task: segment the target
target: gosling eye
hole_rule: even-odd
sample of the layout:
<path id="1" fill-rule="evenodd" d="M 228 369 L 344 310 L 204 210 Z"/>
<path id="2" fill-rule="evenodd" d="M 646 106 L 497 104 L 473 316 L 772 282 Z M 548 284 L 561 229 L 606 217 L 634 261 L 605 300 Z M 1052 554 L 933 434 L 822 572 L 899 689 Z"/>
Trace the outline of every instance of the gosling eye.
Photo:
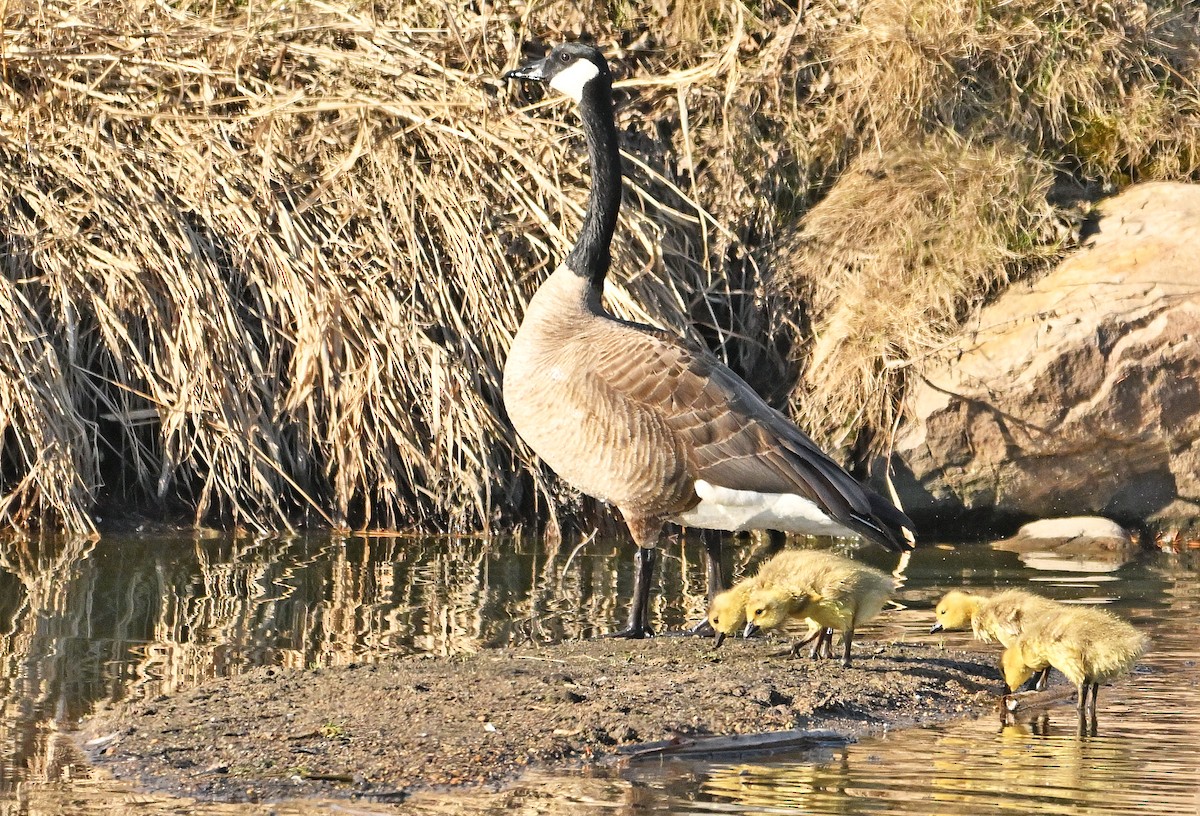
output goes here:
<path id="1" fill-rule="evenodd" d="M 718 616 L 713 616 L 711 620 L 711 623 L 715 625 L 715 624 L 719 624 L 720 621 Z"/>
<path id="2" fill-rule="evenodd" d="M 764 614 L 765 610 L 761 608 L 755 610 L 754 615 L 756 616 L 760 616 Z"/>

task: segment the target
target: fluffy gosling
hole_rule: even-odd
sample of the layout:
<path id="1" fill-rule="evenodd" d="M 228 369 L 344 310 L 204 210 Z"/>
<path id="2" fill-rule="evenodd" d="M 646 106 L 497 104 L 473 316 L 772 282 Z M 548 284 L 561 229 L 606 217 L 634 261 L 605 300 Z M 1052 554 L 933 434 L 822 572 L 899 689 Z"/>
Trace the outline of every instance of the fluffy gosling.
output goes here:
<path id="1" fill-rule="evenodd" d="M 1001 662 L 1006 684 L 1015 691 L 1037 671 L 1051 666 L 1062 672 L 1077 689 L 1077 706 L 1081 719 L 1087 714 L 1094 718 L 1099 685 L 1128 673 L 1150 645 L 1148 639 L 1127 622 L 1104 610 L 1088 607 L 1067 608 L 1063 611 L 1027 618 L 1022 634 L 1003 652 Z"/>
<path id="2" fill-rule="evenodd" d="M 997 641 L 1007 648 L 1022 633 L 1022 621 L 1028 616 L 1051 614 L 1056 611 L 1062 611 L 1064 607 L 1057 602 L 1024 590 L 1009 589 L 990 596 L 968 593 L 958 590 L 951 590 L 940 600 L 935 609 L 936 621 L 930 629 L 931 633 L 948 630 L 972 629 L 975 638 L 988 643 Z"/>
<path id="3" fill-rule="evenodd" d="M 941 599 L 935 609 L 936 621 L 930 629 L 930 633 L 971 628 L 975 638 L 985 643 L 998 642 L 1007 649 L 1021 634 L 1024 620 L 1032 616 L 1051 615 L 1066 608 L 1058 602 L 1024 590 L 1008 589 L 990 596 L 952 590 Z M 1049 671 L 1047 667 L 1038 673 L 1035 688 L 1040 691 L 1045 687 Z"/>
<path id="4" fill-rule="evenodd" d="M 714 647 L 719 647 L 728 635 L 744 630 L 747 624 L 746 611 L 750 596 L 753 592 L 764 587 L 807 582 L 825 566 L 844 559 L 830 553 L 810 550 L 781 550 L 760 566 L 756 574 L 743 580 L 730 589 L 716 595 L 711 602 L 707 615 L 708 622 L 715 632 Z"/>
<path id="5" fill-rule="evenodd" d="M 818 640 L 813 655 L 832 654 L 832 631 L 842 631 L 842 666 L 849 666 L 854 629 L 879 614 L 895 587 L 893 578 L 878 570 L 838 556 L 832 556 L 828 561 L 816 566 L 800 580 L 771 583 L 751 592 L 746 609 L 746 635 L 758 630 L 780 627 L 792 620 L 805 619 L 811 620 L 809 637 L 793 645 L 793 655 L 817 633 Z"/>

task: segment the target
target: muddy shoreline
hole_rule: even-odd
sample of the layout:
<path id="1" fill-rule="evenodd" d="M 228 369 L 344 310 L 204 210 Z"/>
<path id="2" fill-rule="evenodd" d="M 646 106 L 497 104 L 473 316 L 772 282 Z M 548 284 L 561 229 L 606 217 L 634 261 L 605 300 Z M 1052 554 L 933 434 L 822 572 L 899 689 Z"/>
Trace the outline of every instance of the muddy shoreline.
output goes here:
<path id="1" fill-rule="evenodd" d="M 542 647 L 487 650 L 460 657 L 419 656 L 329 669 L 297 670 L 261 668 L 232 679 L 214 680 L 178 694 L 121 704 L 95 713 L 83 723 L 76 740 L 100 770 L 152 790 L 208 800 L 259 801 L 299 797 L 356 796 L 394 802 L 419 789 L 499 785 L 528 769 L 568 768 L 596 762 L 618 762 L 638 747 L 670 740 L 797 729 L 829 729 L 850 740 L 885 727 L 905 727 L 982 713 L 995 705 L 1000 685 L 992 656 L 907 643 L 855 642 L 854 666 L 844 670 L 837 662 L 776 657 L 784 641 L 731 641 L 715 653 L 706 639 L 664 636 L 647 641 L 587 640 Z"/>

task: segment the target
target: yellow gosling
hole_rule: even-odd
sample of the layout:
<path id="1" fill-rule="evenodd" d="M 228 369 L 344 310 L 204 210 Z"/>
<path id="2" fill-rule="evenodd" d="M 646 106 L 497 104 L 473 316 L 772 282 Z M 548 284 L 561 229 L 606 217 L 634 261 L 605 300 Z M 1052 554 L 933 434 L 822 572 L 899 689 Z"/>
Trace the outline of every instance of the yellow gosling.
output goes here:
<path id="1" fill-rule="evenodd" d="M 894 579 L 878 570 L 838 556 L 833 557 L 812 569 L 799 580 L 769 584 L 751 592 L 746 610 L 747 625 L 746 633 L 783 626 L 792 620 L 807 619 L 813 622 L 809 632 L 819 631 L 819 639 L 814 651 L 814 656 L 823 652 L 831 654 L 832 631 L 842 631 L 842 666 L 849 666 L 854 629 L 879 614 L 895 587 Z M 794 653 L 808 640 L 803 640 L 793 646 Z"/>
<path id="2" fill-rule="evenodd" d="M 1024 590 L 1008 589 L 989 596 L 952 590 L 941 599 L 935 609 L 936 621 L 930 629 L 930 633 L 971 628 L 975 638 L 986 643 L 997 642 L 1007 648 L 1021 635 L 1024 621 L 1029 617 L 1048 616 L 1067 609 L 1061 603 Z M 1047 667 L 1039 673 L 1035 688 L 1044 689 L 1049 671 Z"/>
<path id="3" fill-rule="evenodd" d="M 1099 685 L 1128 673 L 1150 645 L 1148 639 L 1127 622 L 1104 610 L 1088 607 L 1068 608 L 1063 611 L 1026 620 L 1023 632 L 1004 652 L 1001 662 L 1006 684 L 1014 691 L 1036 672 L 1050 665 L 1062 672 L 1077 688 L 1077 707 L 1082 719 L 1086 714 L 1094 718 Z"/>
<path id="4" fill-rule="evenodd" d="M 931 628 L 931 633 L 947 630 L 958 630 L 971 628 L 975 637 L 984 642 L 998 641 L 1007 648 L 1021 634 L 1023 622 L 1027 617 L 1047 615 L 1066 609 L 1063 604 L 1025 590 L 1009 589 L 990 596 L 968 593 L 957 590 L 950 591 L 940 600 L 935 609 L 936 622 Z"/>
<path id="5" fill-rule="evenodd" d="M 765 586 L 802 582 L 835 559 L 841 560 L 839 556 L 824 552 L 808 550 L 782 550 L 761 565 L 756 574 L 745 579 L 730 589 L 716 595 L 711 602 L 706 618 L 715 633 L 714 647 L 719 647 L 728 635 L 744 630 L 747 620 L 745 615 L 749 597 L 752 592 Z"/>
<path id="6" fill-rule="evenodd" d="M 746 623 L 745 609 L 750 593 L 749 584 L 752 579 L 748 579 L 733 587 L 714 596 L 707 613 L 707 621 L 715 633 L 714 648 L 721 646 L 727 636 L 743 629 Z"/>

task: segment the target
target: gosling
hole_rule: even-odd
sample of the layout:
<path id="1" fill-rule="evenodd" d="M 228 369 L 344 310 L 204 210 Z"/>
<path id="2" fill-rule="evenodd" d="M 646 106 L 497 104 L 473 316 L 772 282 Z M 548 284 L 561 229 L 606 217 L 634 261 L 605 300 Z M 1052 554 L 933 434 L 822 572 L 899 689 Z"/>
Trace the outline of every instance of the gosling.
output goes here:
<path id="1" fill-rule="evenodd" d="M 989 643 L 997 641 L 1007 648 L 1022 633 L 1022 621 L 1029 616 L 1046 615 L 1065 610 L 1064 605 L 1039 595 L 1024 590 L 1009 589 L 990 596 L 968 593 L 958 590 L 951 590 L 940 600 L 935 609 L 936 621 L 930 629 L 930 633 L 971 628 L 976 639 Z"/>
<path id="2" fill-rule="evenodd" d="M 831 553 L 811 550 L 782 550 L 761 565 L 755 575 L 745 579 L 730 589 L 716 595 L 711 602 L 707 615 L 708 622 L 715 633 L 714 648 L 719 647 L 728 635 L 744 630 L 747 624 L 746 611 L 751 593 L 767 586 L 783 585 L 807 582 L 825 566 L 845 560 Z"/>
<path id="3" fill-rule="evenodd" d="M 930 633 L 971 628 L 976 639 L 986 643 L 998 642 L 1006 648 L 1011 646 L 1022 633 L 1023 621 L 1034 616 L 1050 616 L 1067 608 L 1048 598 L 1021 589 L 1008 589 L 990 596 L 968 593 L 958 590 L 951 590 L 940 600 L 935 609 L 936 621 L 930 629 Z M 1045 687 L 1049 671 L 1047 667 L 1039 673 L 1034 687 L 1040 691 Z"/>
<path id="4" fill-rule="evenodd" d="M 1077 707 L 1081 720 L 1087 715 L 1094 719 L 1099 685 L 1128 673 L 1150 645 L 1148 639 L 1127 622 L 1104 610 L 1087 607 L 1081 607 L 1032 617 L 1025 622 L 1023 633 L 1003 652 L 1001 664 L 1007 686 L 1015 691 L 1037 671 L 1052 666 L 1062 672 L 1077 688 Z"/>
<path id="5" fill-rule="evenodd" d="M 842 667 L 850 666 L 851 646 L 855 628 L 879 615 L 895 587 L 894 579 L 883 572 L 842 557 L 834 556 L 798 580 L 769 584 L 751 592 L 746 609 L 746 634 L 782 626 L 791 620 L 806 619 L 811 620 L 809 636 L 793 645 L 792 655 L 798 654 L 799 648 L 814 637 L 818 638 L 812 656 L 832 655 L 832 636 L 834 631 L 842 632 Z"/>

